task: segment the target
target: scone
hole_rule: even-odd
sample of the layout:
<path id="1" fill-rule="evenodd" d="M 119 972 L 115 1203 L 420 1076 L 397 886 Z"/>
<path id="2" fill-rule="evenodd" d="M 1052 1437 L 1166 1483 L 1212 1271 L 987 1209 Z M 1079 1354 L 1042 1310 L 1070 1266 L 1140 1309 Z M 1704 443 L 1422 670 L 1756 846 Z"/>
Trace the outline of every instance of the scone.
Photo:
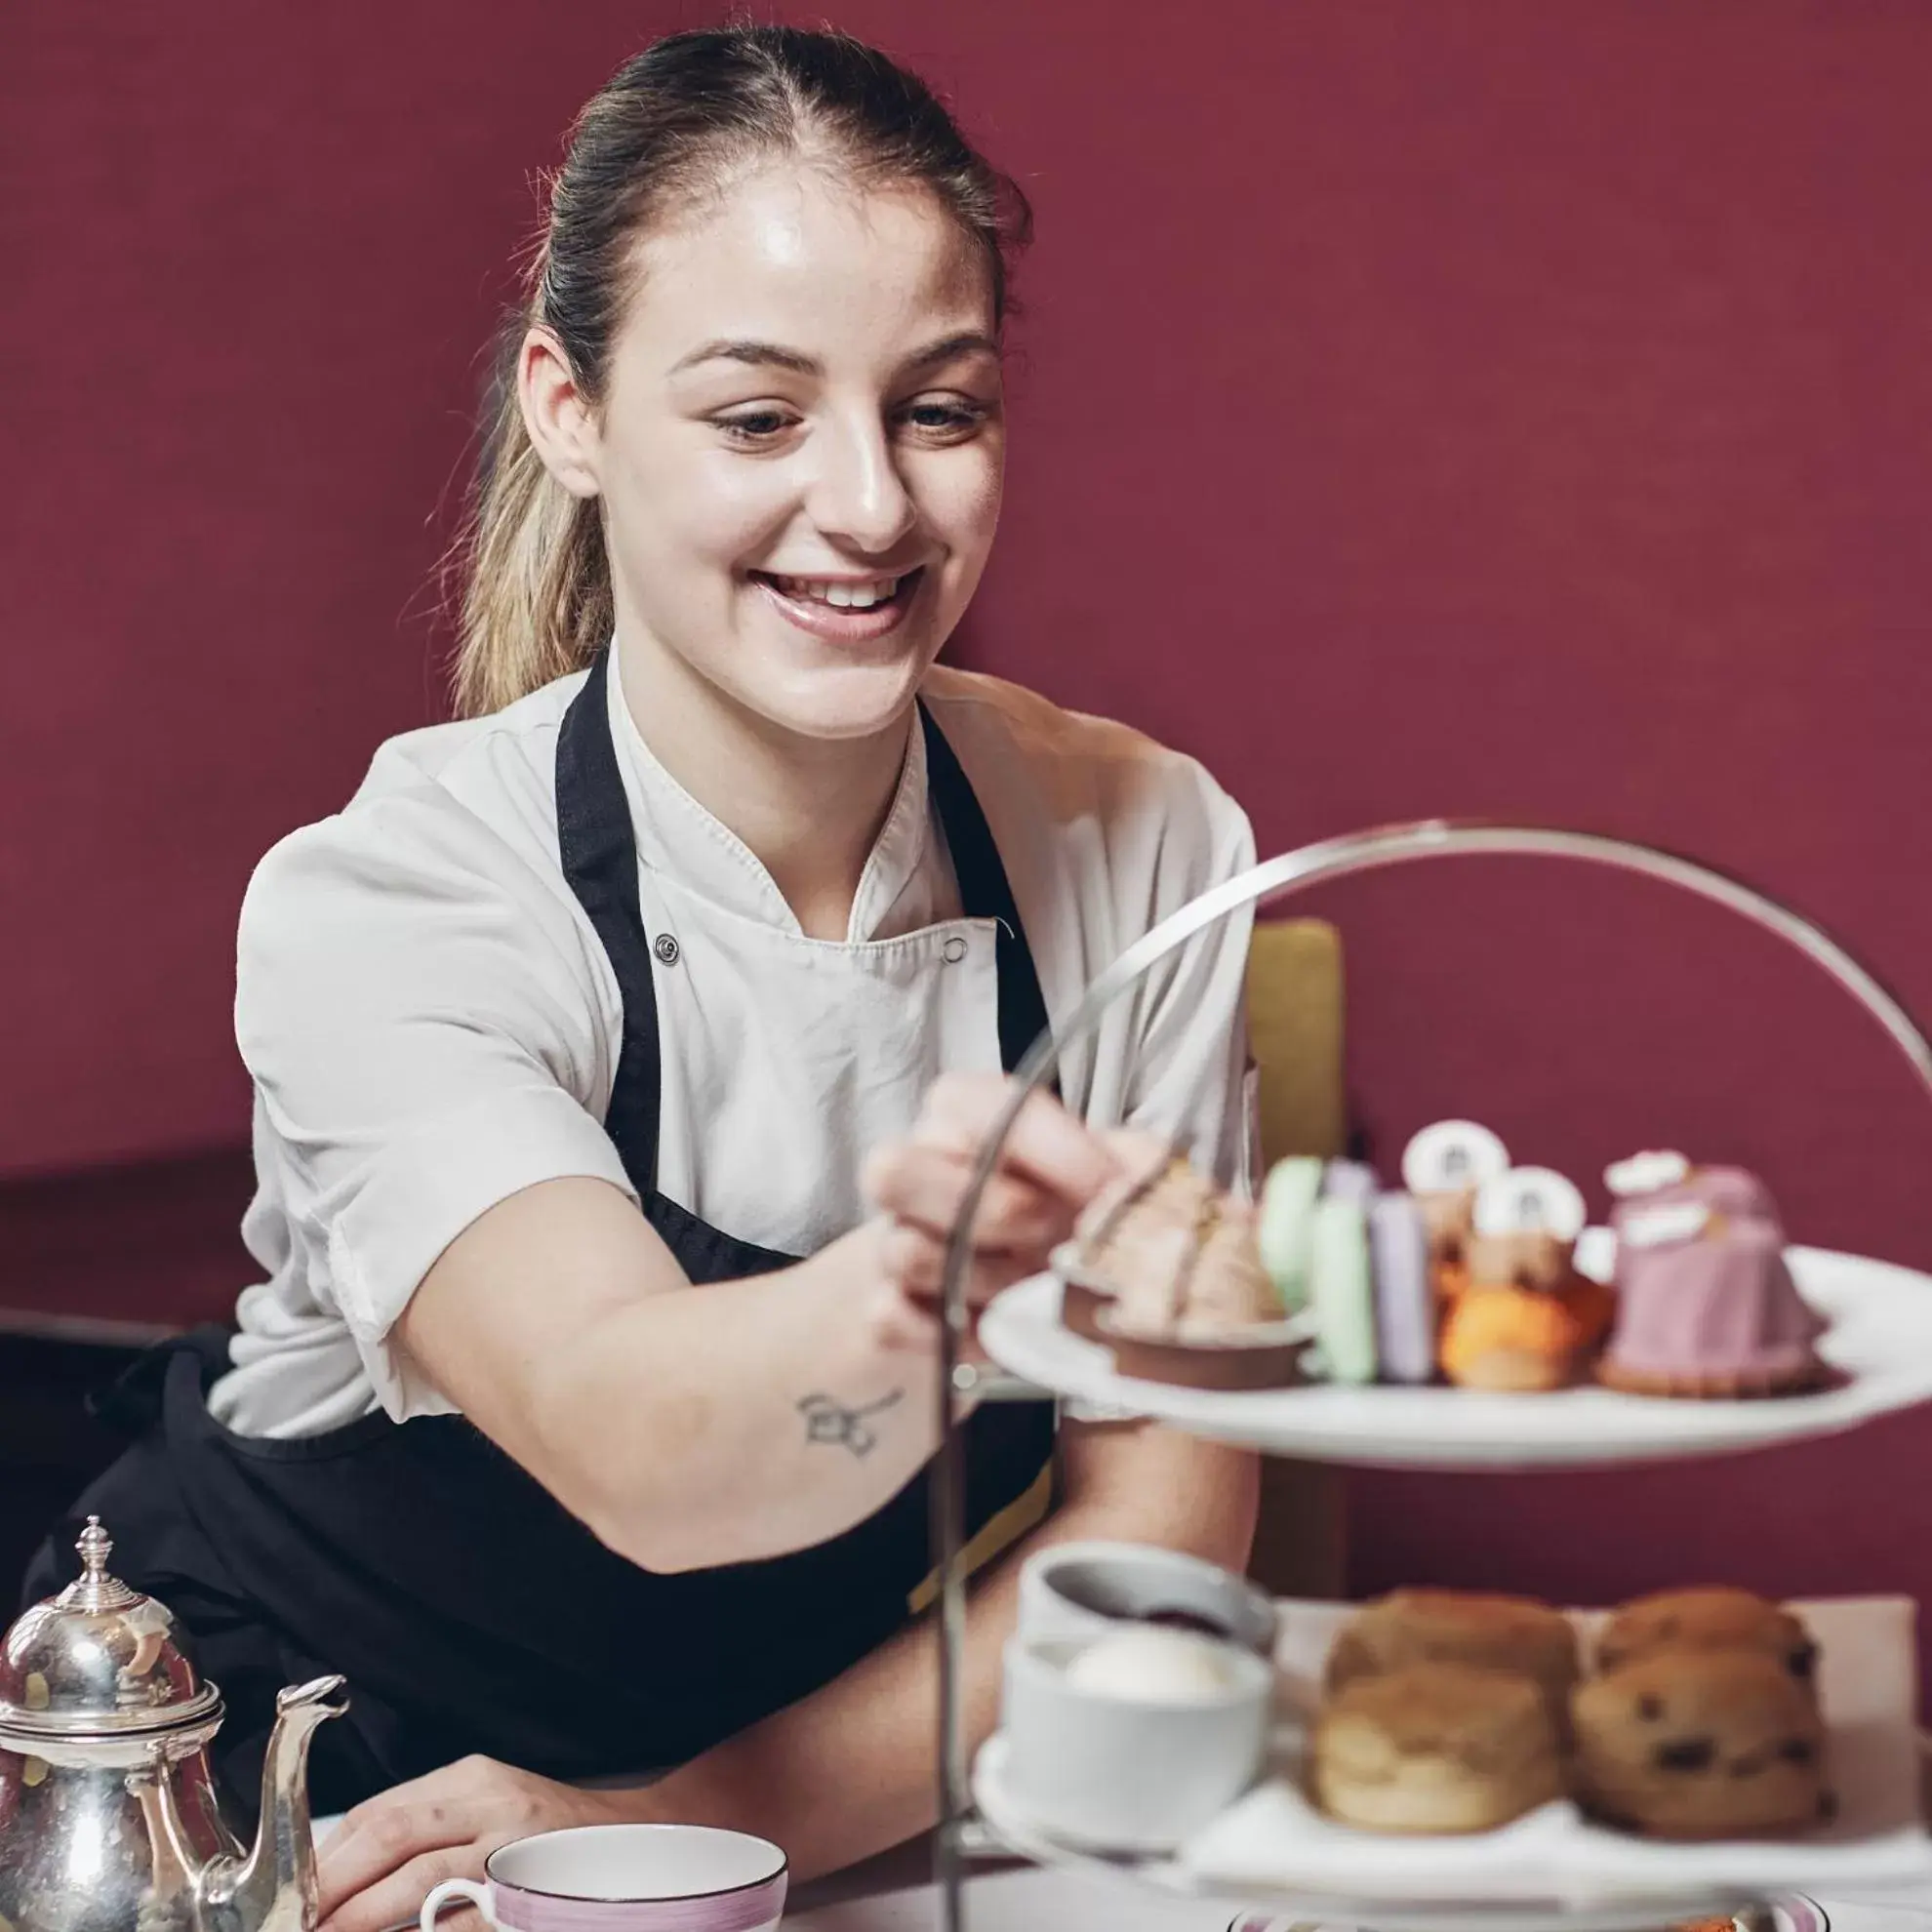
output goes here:
<path id="1" fill-rule="evenodd" d="M 1596 1645 L 1597 1670 L 1608 1671 L 1661 1649 L 1713 1650 L 1742 1648 L 1761 1651 L 1780 1660 L 1793 1679 L 1812 1682 L 1818 1650 L 1803 1623 L 1789 1611 L 1750 1591 L 1726 1587 L 1709 1587 L 1657 1593 L 1623 1604 L 1603 1630 Z"/>
<path id="2" fill-rule="evenodd" d="M 1364 1607 L 1338 1634 L 1327 1661 L 1324 1680 L 1331 1694 L 1358 1679 L 1428 1663 L 1453 1663 L 1509 1670 L 1527 1676 L 1543 1688 L 1559 1731 L 1566 1723 L 1570 1693 L 1580 1674 L 1575 1629 L 1561 1613 L 1531 1599 L 1432 1589 L 1403 1589 Z"/>
<path id="3" fill-rule="evenodd" d="M 1337 1821 L 1370 1831 L 1405 1833 L 1464 1833 L 1492 1830 L 1565 1792 L 1560 1747 L 1547 1701 L 1534 1680 L 1518 1674 L 1455 1664 L 1421 1664 L 1349 1682 L 1326 1703 L 1316 1721 L 1310 1748 L 1312 1795 L 1320 1808 Z"/>
<path id="4" fill-rule="evenodd" d="M 1578 1782 L 1584 1801 L 1607 1823 L 1655 1837 L 1689 1840 L 1778 1834 L 1802 1831 L 1831 1816 L 1833 1807 L 1825 1780 L 1825 1733 L 1810 1687 L 1791 1676 L 1781 1659 L 1762 1650 L 1659 1650 L 1580 1685 L 1572 1702 Z"/>

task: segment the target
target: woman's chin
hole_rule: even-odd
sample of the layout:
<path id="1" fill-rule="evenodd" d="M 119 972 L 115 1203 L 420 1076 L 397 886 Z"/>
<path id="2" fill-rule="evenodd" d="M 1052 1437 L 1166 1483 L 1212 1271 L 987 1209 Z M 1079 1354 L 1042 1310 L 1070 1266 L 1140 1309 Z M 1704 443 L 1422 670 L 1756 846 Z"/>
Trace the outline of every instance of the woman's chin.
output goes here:
<path id="1" fill-rule="evenodd" d="M 800 737 L 825 741 L 855 740 L 876 736 L 894 727 L 909 709 L 931 658 L 921 652 L 887 663 L 823 664 L 760 682 L 752 707 L 772 722 Z"/>

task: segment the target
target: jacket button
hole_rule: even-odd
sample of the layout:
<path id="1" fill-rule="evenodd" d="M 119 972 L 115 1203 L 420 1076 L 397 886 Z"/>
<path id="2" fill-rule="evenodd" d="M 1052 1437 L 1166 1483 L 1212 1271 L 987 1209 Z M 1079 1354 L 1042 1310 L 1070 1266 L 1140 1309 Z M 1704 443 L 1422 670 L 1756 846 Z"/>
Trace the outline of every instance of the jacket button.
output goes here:
<path id="1" fill-rule="evenodd" d="M 679 945 L 675 938 L 668 934 L 662 934 L 654 940 L 653 949 L 658 961 L 666 966 L 675 965 L 680 955 Z"/>

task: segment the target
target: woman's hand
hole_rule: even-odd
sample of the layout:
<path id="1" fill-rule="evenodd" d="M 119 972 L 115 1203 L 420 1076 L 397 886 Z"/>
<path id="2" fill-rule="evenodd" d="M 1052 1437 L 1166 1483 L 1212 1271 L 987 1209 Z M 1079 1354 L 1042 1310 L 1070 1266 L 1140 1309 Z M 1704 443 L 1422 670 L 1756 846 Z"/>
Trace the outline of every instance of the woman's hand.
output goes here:
<path id="1" fill-rule="evenodd" d="M 985 1142 L 1012 1098 L 1012 1081 L 1000 1074 L 945 1074 L 932 1086 L 910 1137 L 876 1150 L 866 1162 L 862 1181 L 867 1199 L 885 1217 L 878 1251 L 893 1302 L 878 1317 L 879 1333 L 895 1346 L 929 1346 L 938 1328 L 934 1307 L 941 1290 L 947 1239 Z M 1053 1248 L 1067 1237 L 1080 1211 L 1122 1170 L 1123 1161 L 1158 1152 L 1158 1145 L 1144 1135 L 1095 1133 L 1045 1093 L 1029 1095 L 1005 1141 L 977 1215 L 967 1299 L 976 1308 L 1006 1287 L 1043 1269 Z"/>
<path id="2" fill-rule="evenodd" d="M 320 1932 L 380 1932 L 416 1919 L 425 1895 L 437 1884 L 454 1876 L 482 1880 L 484 1860 L 499 1846 L 533 1833 L 581 1825 L 620 1822 L 623 1817 L 615 1794 L 583 1791 L 481 1756 L 472 1756 L 382 1793 L 349 1811 L 319 1853 Z"/>

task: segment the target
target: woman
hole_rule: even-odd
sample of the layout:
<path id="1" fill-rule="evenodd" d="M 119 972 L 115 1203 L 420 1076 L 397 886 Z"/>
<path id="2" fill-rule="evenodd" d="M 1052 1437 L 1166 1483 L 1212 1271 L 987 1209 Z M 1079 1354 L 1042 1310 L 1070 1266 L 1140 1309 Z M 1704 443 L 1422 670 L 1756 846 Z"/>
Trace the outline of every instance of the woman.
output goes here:
<path id="1" fill-rule="evenodd" d="M 931 1307 L 946 1230 L 1016 1058 L 1093 975 L 1150 923 L 1252 861 L 1246 820 L 1193 762 L 998 681 L 932 668 L 985 566 L 1001 496 L 1005 265 L 1025 210 L 914 78 L 841 36 L 750 27 L 666 39 L 627 65 L 584 112 L 559 178 L 480 482 L 458 677 L 463 719 L 390 742 L 345 811 L 284 841 L 259 868 L 241 917 L 237 1034 L 255 1082 L 259 1192 L 245 1230 L 269 1278 L 241 1297 L 238 1335 L 204 1337 L 136 1375 L 120 1406 L 146 1432 L 87 1499 L 118 1538 L 117 1570 L 173 1604 L 230 1701 L 221 1770 L 245 1792 L 279 1685 L 330 1668 L 350 1676 L 353 1711 L 317 1740 L 317 1808 L 357 1805 L 324 1861 L 324 1915 L 333 1932 L 369 1932 L 412 1915 L 426 1889 L 528 1828 L 617 1816 L 731 1823 L 777 1837 L 801 1874 L 835 1867 L 913 1832 L 932 1818 L 933 1645 L 913 1624 L 930 1569 L 923 1470 L 933 1453 Z M 1239 921 L 1152 975 L 1021 1116 L 978 1228 L 973 1301 L 1040 1267 L 1137 1134 L 1174 1139 L 1233 1183 L 1246 1179 Z M 978 1583 L 968 1647 L 973 1721 L 989 1723 L 1015 1538 L 1135 1537 L 1243 1562 L 1255 1505 L 1248 1459 L 1139 1427 L 1068 1423 L 1027 1403 L 987 1407 L 967 1423 L 971 1526 L 1008 1555 Z M 669 1768 L 649 1788 L 586 1792 L 569 1783 Z"/>

